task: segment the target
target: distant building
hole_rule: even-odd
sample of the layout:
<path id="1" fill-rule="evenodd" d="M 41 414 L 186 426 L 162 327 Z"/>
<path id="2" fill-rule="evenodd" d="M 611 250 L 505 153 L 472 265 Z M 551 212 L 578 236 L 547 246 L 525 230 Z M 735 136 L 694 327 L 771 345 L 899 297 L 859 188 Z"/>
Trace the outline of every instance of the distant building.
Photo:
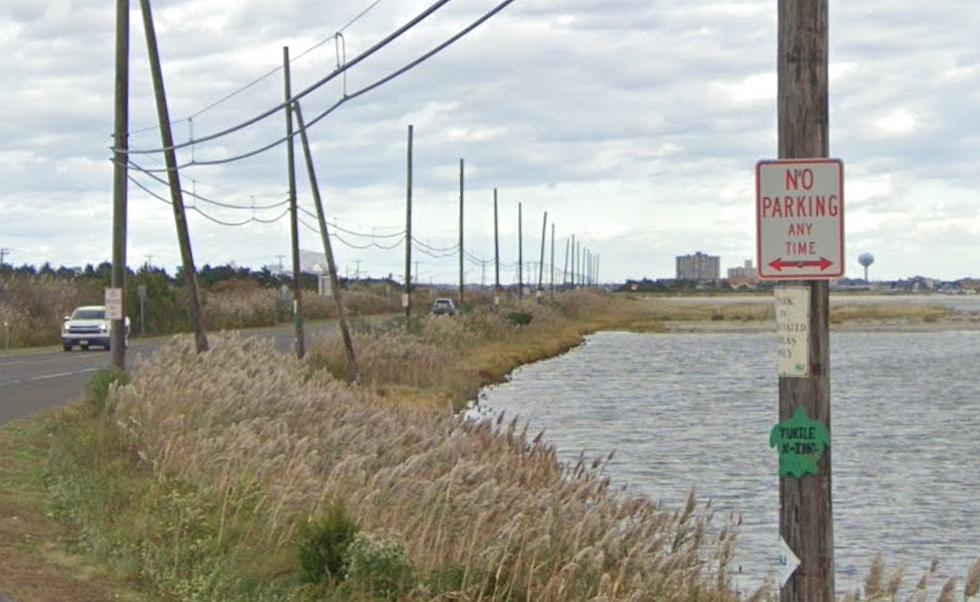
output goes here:
<path id="1" fill-rule="evenodd" d="M 753 265 L 751 260 L 745 260 L 744 265 L 740 267 L 730 268 L 726 271 L 730 280 L 734 279 L 757 280 L 758 276 L 757 269 Z"/>
<path id="2" fill-rule="evenodd" d="M 700 281 L 698 282 L 718 280 L 720 277 L 720 257 L 708 255 L 699 251 L 692 255 L 676 256 L 676 276 L 678 280 Z"/>
<path id="3" fill-rule="evenodd" d="M 752 260 L 745 260 L 743 266 L 731 268 L 727 269 L 727 278 L 730 286 L 735 289 L 753 288 L 758 282 L 758 271 L 752 264 Z"/>

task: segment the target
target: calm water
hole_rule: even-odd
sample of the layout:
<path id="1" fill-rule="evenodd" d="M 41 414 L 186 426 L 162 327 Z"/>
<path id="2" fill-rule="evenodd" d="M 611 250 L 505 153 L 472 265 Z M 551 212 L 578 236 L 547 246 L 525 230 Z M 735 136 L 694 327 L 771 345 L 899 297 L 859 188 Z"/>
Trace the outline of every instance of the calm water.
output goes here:
<path id="1" fill-rule="evenodd" d="M 773 334 L 644 335 L 600 332 L 570 354 L 519 369 L 510 382 L 483 391 L 480 412 L 520 414 L 557 446 L 564 459 L 574 459 L 583 449 L 590 458 L 617 450 L 607 472 L 615 482 L 676 507 L 690 488 L 695 486 L 700 497 L 713 499 L 720 519 L 733 510 L 744 514 L 737 564 L 743 565 L 745 586 L 759 582 L 772 570 L 778 538 L 777 456 L 768 446 L 768 432 L 777 420 L 777 384 Z M 933 556 L 939 558 L 942 572 L 962 576 L 980 551 L 980 332 L 840 334 L 831 337 L 835 536 L 838 588 L 857 587 L 876 551 L 883 551 L 887 562 L 905 561 L 910 580 L 915 580 Z M 703 440 L 712 442 L 706 455 Z"/>

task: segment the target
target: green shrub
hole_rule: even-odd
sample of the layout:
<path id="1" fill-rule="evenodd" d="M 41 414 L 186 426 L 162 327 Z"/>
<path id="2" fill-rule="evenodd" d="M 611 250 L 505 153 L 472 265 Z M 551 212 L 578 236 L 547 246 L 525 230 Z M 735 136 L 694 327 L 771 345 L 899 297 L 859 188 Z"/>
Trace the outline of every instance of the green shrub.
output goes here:
<path id="1" fill-rule="evenodd" d="M 513 326 L 527 326 L 532 322 L 533 316 L 530 312 L 524 311 L 514 311 L 508 313 L 506 317 Z"/>
<path id="2" fill-rule="evenodd" d="M 304 583 L 320 583 L 343 580 L 346 576 L 348 565 L 348 550 L 357 535 L 357 526 L 342 505 L 336 504 L 329 507 L 325 515 L 317 521 L 306 524 L 300 534 L 299 555 L 301 569 L 300 578 Z"/>
<path id="3" fill-rule="evenodd" d="M 371 535 L 361 533 L 356 536 L 349 550 L 350 563 L 349 570 L 349 578 L 352 583 L 369 591 L 375 596 L 385 600 L 394 600 L 414 588 L 414 572 L 405 555 L 402 545 L 390 537 L 383 534 Z"/>
<path id="4" fill-rule="evenodd" d="M 93 375 L 86 386 L 86 395 L 85 400 L 93 415 L 101 415 L 107 411 L 107 400 L 110 389 L 114 384 L 125 385 L 131 381 L 128 373 L 113 366 L 98 369 Z"/>

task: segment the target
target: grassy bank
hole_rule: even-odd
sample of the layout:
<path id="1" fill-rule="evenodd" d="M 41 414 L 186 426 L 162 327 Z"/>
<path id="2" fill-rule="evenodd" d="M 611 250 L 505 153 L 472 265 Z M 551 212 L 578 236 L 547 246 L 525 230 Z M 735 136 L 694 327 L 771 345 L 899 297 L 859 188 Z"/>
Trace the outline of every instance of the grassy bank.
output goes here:
<path id="1" fill-rule="evenodd" d="M 305 362 L 276 352 L 268 341 L 217 335 L 210 352 L 197 356 L 189 339 L 173 341 L 155 360 L 134 370 L 129 385 L 108 371 L 98 374 L 82 404 L 0 431 L 0 450 L 19 450 L 6 477 L 17 495 L 8 499 L 12 513 L 25 511 L 37 528 L 20 529 L 13 542 L 38 529 L 49 543 L 34 547 L 0 542 L 0 553 L 56 567 L 54 572 L 87 575 L 91 587 L 114 586 L 151 600 L 263 601 L 292 600 L 541 600 L 736 600 L 727 574 L 737 525 L 722 518 L 709 528 L 713 513 L 691 497 L 685 508 L 661 509 L 649 500 L 612 492 L 601 472 L 603 461 L 584 458 L 575 466 L 559 466 L 554 450 L 517 423 L 462 422 L 444 409 L 468 399 L 480 384 L 496 381 L 521 363 L 553 355 L 579 343 L 583 333 L 610 328 L 656 328 L 659 323 L 642 301 L 585 292 L 560 296 L 557 302 L 468 311 L 455 319 L 422 317 L 379 324 L 358 323 L 355 333 L 363 381 L 355 387 L 344 383 L 346 364 L 335 334 L 313 342 Z M 55 557 L 73 559 L 71 570 Z"/>

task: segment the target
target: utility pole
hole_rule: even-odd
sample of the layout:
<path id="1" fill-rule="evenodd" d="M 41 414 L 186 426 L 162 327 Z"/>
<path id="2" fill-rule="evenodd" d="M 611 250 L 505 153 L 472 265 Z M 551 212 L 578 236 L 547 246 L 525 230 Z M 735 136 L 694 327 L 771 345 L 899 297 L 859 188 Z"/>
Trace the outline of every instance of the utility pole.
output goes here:
<path id="1" fill-rule="evenodd" d="M 551 229 L 550 263 L 549 261 L 550 273 L 550 295 L 553 299 L 555 290 L 555 224 L 552 222 Z"/>
<path id="2" fill-rule="evenodd" d="M 158 115 L 172 204 L 183 266 L 191 318 L 195 333 L 196 350 L 199 354 L 208 350 L 209 346 L 207 338 L 188 226 L 187 224 L 170 120 L 155 29 L 149 0 L 140 0 Z M 118 328 L 114 328 L 112 347 L 123 347 L 124 325 L 120 324 Z M 116 337 L 120 337 L 117 344 Z"/>
<path id="3" fill-rule="evenodd" d="M 464 301 L 464 161 L 461 157 L 459 161 L 459 304 L 461 308 Z"/>
<path id="4" fill-rule="evenodd" d="M 828 156 L 828 0 L 783 0 L 778 3 L 778 158 L 822 158 Z M 832 602 L 835 598 L 832 496 L 832 447 L 828 447 L 817 465 L 817 474 L 794 478 L 786 475 L 779 478 L 780 505 L 778 533 L 802 563 L 780 590 L 780 602 Z M 798 408 L 803 408 L 808 416 L 825 427 L 829 440 L 831 425 L 829 344 L 829 282 L 810 280 L 798 285 L 809 292 L 809 375 L 804 377 L 779 376 L 779 421 L 789 420 Z"/>
<path id="5" fill-rule="evenodd" d="M 293 285 L 294 299 L 293 303 L 295 338 L 295 350 L 298 358 L 303 358 L 305 354 L 305 342 L 303 322 L 302 289 L 302 276 L 299 249 L 298 210 L 295 171 L 295 156 L 293 134 L 293 105 L 291 101 L 291 81 L 289 51 L 288 46 L 283 46 L 284 87 L 285 97 L 287 104 L 285 112 L 287 133 L 287 162 L 290 216 L 291 248 L 293 268 Z"/>
<path id="6" fill-rule="evenodd" d="M 127 172 L 128 156 L 128 143 L 129 59 L 129 0 L 116 0 L 115 61 L 114 100 L 114 142 L 113 191 L 113 238 L 111 288 L 125 288 L 126 264 L 127 218 L 128 176 Z M 124 336 L 125 320 L 113 320 L 111 327 L 111 362 L 118 369 L 125 370 L 125 359 Z M 0 266 L 3 266 L 3 257 L 8 251 L 4 248 L 0 253 Z M 123 294 L 123 311 L 125 316 L 125 294 Z"/>
<path id="7" fill-rule="evenodd" d="M 359 372 L 352 340 L 346 314 L 336 267 L 323 206 L 308 138 L 300 106 L 298 101 L 295 105 L 295 113 L 299 129 L 312 193 L 316 209 L 321 238 L 327 262 L 332 295 L 337 311 L 338 319 L 348 364 L 348 374 L 351 382 L 357 382 L 359 378 Z M 358 259 L 358 273 L 360 262 Z"/>
<path id="8" fill-rule="evenodd" d="M 494 238 L 495 260 L 495 278 L 494 301 L 495 305 L 499 304 L 499 293 L 501 288 L 500 281 L 500 264 L 499 241 L 498 205 L 497 192 L 497 188 L 494 188 Z"/>
<path id="9" fill-rule="evenodd" d="M 562 288 L 566 287 L 568 283 L 569 265 L 569 259 L 570 239 L 566 238 L 566 245 L 564 257 L 564 263 L 562 273 Z"/>
<path id="10" fill-rule="evenodd" d="M 519 208 L 518 217 L 518 237 L 519 241 L 518 258 L 518 295 L 519 299 L 523 299 L 523 255 L 522 222 L 522 203 L 519 203 L 518 210 Z"/>
<path id="11" fill-rule="evenodd" d="M 1 268 L 4 264 L 5 256 L 9 254 L 10 253 L 10 249 L 0 247 L 0 266 Z"/>
<path id="12" fill-rule="evenodd" d="M 571 239 L 571 243 L 570 284 L 572 289 L 574 290 L 576 286 L 576 241 L 574 233 Z"/>
<path id="13" fill-rule="evenodd" d="M 543 220 L 541 242 L 540 257 L 538 275 L 538 285 L 537 283 L 538 296 L 540 299 L 540 294 L 543 289 L 543 276 L 546 240 L 547 236 L 547 220 L 548 214 L 545 210 Z"/>
<path id="14" fill-rule="evenodd" d="M 412 159 L 413 125 L 408 125 L 407 144 L 407 173 L 406 196 L 406 236 L 405 240 L 406 244 L 405 267 L 405 292 L 402 298 L 402 303 L 405 310 L 406 322 L 406 328 L 411 315 L 411 294 L 412 290 L 411 269 L 412 234 Z"/>

